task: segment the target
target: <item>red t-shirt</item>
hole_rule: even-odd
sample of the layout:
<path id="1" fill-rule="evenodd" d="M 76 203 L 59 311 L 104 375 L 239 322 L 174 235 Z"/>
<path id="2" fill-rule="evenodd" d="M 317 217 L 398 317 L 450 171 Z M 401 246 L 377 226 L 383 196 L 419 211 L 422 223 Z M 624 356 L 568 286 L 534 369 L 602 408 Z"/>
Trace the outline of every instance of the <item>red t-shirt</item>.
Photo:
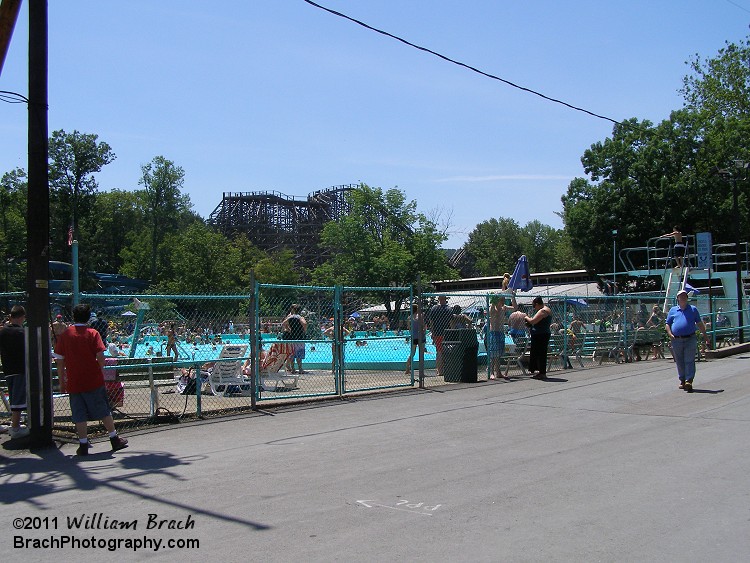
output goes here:
<path id="1" fill-rule="evenodd" d="M 55 348 L 55 353 L 64 358 L 67 375 L 67 388 L 69 393 L 80 393 L 94 390 L 104 386 L 103 372 L 97 360 L 97 354 L 106 350 L 98 331 L 85 325 L 72 325 L 58 336 Z"/>

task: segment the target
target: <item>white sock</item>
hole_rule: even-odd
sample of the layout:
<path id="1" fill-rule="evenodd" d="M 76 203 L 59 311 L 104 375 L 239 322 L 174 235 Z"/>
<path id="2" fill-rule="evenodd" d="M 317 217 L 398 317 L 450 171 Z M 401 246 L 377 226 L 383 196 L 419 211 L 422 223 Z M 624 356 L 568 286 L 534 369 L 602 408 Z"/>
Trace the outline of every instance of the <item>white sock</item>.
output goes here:
<path id="1" fill-rule="evenodd" d="M 110 438 L 114 438 L 118 435 L 116 430 L 111 432 L 110 431 L 109 436 Z"/>
<path id="2" fill-rule="evenodd" d="M 88 439 L 86 438 L 79 438 L 79 443 L 82 444 L 86 444 L 88 441 Z"/>

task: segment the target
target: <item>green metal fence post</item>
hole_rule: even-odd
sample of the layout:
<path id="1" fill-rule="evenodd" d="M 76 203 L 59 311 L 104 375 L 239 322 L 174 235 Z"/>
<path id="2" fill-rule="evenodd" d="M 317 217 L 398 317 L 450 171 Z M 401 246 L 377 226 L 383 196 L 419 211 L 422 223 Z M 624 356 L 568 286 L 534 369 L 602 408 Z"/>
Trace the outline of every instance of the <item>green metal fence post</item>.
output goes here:
<path id="1" fill-rule="evenodd" d="M 196 415 L 198 418 L 202 418 L 202 381 L 200 365 L 196 364 Z"/>
<path id="2" fill-rule="evenodd" d="M 333 341 L 334 357 L 334 373 L 335 391 L 338 396 L 342 396 L 344 392 L 344 380 L 343 357 L 345 343 L 344 340 L 342 310 L 342 305 L 341 303 L 343 291 L 343 287 L 337 284 L 334 288 L 334 337 Z"/>
<path id="3" fill-rule="evenodd" d="M 253 391 L 251 397 L 251 409 L 256 410 L 259 391 L 258 378 L 258 332 L 259 326 L 258 309 L 258 294 L 259 288 L 255 278 L 254 270 L 250 271 L 250 285 L 251 291 L 250 295 L 249 314 L 248 323 L 249 323 L 251 370 L 251 387 Z"/>
<path id="4" fill-rule="evenodd" d="M 158 408 L 155 386 L 153 370 L 152 358 L 147 358 L 148 374 L 149 379 L 150 399 L 150 408 L 149 410 L 151 418 L 155 416 Z"/>

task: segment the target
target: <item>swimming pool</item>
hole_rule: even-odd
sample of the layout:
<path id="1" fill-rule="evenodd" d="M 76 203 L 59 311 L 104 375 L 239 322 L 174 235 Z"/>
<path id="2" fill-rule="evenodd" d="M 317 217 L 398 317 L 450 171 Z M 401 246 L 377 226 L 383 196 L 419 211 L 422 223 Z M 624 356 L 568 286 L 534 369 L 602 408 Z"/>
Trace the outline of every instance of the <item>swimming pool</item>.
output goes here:
<path id="1" fill-rule="evenodd" d="M 344 352 L 345 368 L 352 370 L 404 370 L 410 350 L 410 343 L 405 336 L 397 336 L 393 333 L 377 336 L 356 333 L 357 339 L 346 338 Z M 248 335 L 227 334 L 221 336 L 221 344 L 192 344 L 178 340 L 179 360 L 186 361 L 208 362 L 218 359 L 224 345 L 248 345 L 246 355 L 250 355 Z M 332 348 L 330 340 L 306 341 L 303 370 L 331 369 L 332 361 Z M 166 336 L 147 336 L 137 344 L 134 357 L 138 359 L 160 357 L 166 357 Z M 435 348 L 429 337 L 425 350 L 425 368 L 430 369 L 435 368 Z M 280 342 L 275 336 L 263 333 L 262 338 L 263 345 L 266 350 L 275 342 Z M 479 341 L 479 354 L 480 360 L 486 357 L 485 345 Z M 512 340 L 506 337 L 506 348 L 513 345 Z M 415 367 L 418 354 L 417 350 L 414 357 Z M 129 355 L 129 349 L 123 351 Z"/>

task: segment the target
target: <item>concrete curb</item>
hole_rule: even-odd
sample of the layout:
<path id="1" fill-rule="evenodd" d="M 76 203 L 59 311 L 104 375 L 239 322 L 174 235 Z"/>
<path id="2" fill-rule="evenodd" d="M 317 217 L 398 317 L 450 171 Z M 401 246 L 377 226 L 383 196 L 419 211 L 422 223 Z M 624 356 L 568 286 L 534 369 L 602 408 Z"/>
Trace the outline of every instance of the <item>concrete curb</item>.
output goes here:
<path id="1" fill-rule="evenodd" d="M 714 359 L 723 358 L 738 354 L 750 352 L 750 342 L 747 343 L 732 345 L 713 350 L 706 350 L 705 355 L 706 359 Z"/>

